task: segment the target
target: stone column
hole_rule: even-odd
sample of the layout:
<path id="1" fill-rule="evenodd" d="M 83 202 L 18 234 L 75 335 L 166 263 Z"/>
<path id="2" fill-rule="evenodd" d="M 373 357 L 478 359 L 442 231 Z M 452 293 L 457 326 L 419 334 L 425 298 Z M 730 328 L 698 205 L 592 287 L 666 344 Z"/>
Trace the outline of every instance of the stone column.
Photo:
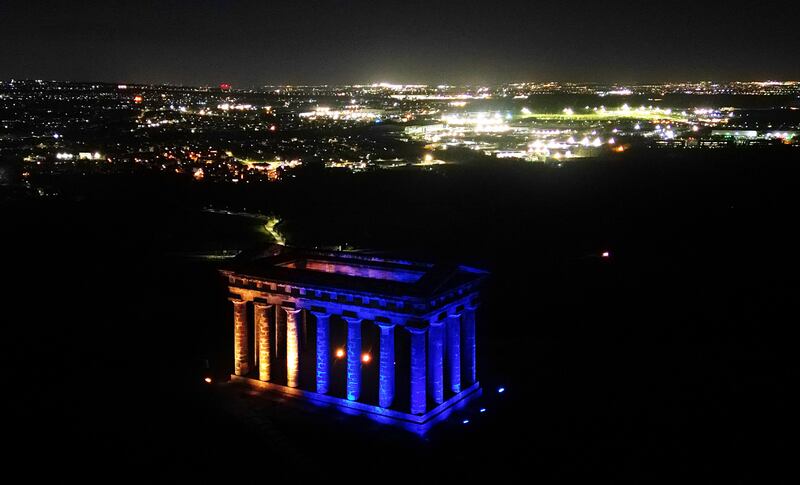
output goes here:
<path id="1" fill-rule="evenodd" d="M 243 376 L 249 373 L 248 336 L 246 302 L 243 300 L 233 299 L 233 305 L 234 327 L 234 373 L 238 376 Z"/>
<path id="2" fill-rule="evenodd" d="M 275 322 L 274 349 L 274 356 L 277 360 L 282 357 L 280 350 L 281 342 L 285 342 L 285 330 L 282 329 L 280 322 L 279 311 L 276 311 L 275 318 Z"/>
<path id="3" fill-rule="evenodd" d="M 472 306 L 466 306 L 464 314 L 464 343 L 465 347 L 464 352 L 466 370 L 470 385 L 474 384 L 477 380 L 476 367 L 476 315 L 477 305 Z"/>
<path id="4" fill-rule="evenodd" d="M 422 327 L 406 327 L 411 334 L 410 383 L 410 396 L 411 400 L 410 411 L 413 414 L 424 414 L 427 408 L 426 385 L 426 362 L 425 335 L 428 328 Z"/>
<path id="5" fill-rule="evenodd" d="M 298 328 L 301 309 L 296 309 L 284 307 L 286 314 L 286 338 L 287 386 L 293 388 L 298 386 L 299 357 L 298 336 Z"/>
<path id="6" fill-rule="evenodd" d="M 254 308 L 255 330 L 257 337 L 258 366 L 259 372 L 259 380 L 264 381 L 270 381 L 272 372 L 271 359 L 272 333 L 270 327 L 269 316 L 273 309 L 273 305 L 259 302 L 254 302 Z"/>
<path id="7" fill-rule="evenodd" d="M 450 388 L 453 393 L 459 393 L 461 389 L 460 337 L 461 315 L 459 312 L 448 316 L 447 329 L 447 336 L 448 366 L 450 377 Z"/>
<path id="8" fill-rule="evenodd" d="M 347 347 L 347 380 L 346 384 L 347 390 L 347 399 L 353 401 L 357 401 L 360 396 L 361 368 L 361 350 L 362 345 L 361 332 L 361 318 L 342 317 L 347 323 L 348 330 Z"/>
<path id="9" fill-rule="evenodd" d="M 322 394 L 327 394 L 329 389 L 330 344 L 330 315 L 322 312 L 310 312 L 316 317 L 316 392 Z"/>
<path id="10" fill-rule="evenodd" d="M 445 321 L 430 322 L 429 341 L 429 350 L 428 377 L 429 391 L 437 404 L 444 403 L 444 377 L 443 372 L 444 350 L 444 341 Z"/>
<path id="11" fill-rule="evenodd" d="M 385 408 L 391 407 L 395 394 L 395 323 L 375 322 L 380 328 L 380 351 L 379 374 L 379 406 Z"/>

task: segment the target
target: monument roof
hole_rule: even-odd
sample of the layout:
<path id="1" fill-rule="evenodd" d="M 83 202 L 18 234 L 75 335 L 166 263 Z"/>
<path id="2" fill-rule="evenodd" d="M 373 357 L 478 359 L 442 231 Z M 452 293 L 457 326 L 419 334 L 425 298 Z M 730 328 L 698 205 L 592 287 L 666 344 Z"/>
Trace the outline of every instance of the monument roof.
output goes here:
<path id="1" fill-rule="evenodd" d="M 488 273 L 479 269 L 461 265 L 423 262 L 381 257 L 351 252 L 309 250 L 280 246 L 274 246 L 257 254 L 242 254 L 223 268 L 223 272 L 307 288 L 347 291 L 385 296 L 430 298 L 466 286 L 471 286 L 486 277 Z"/>

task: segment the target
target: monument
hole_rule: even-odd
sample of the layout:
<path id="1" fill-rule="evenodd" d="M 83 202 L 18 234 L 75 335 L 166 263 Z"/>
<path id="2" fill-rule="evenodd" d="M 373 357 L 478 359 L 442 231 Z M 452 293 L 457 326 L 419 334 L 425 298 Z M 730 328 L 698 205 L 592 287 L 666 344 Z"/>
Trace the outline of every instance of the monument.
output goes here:
<path id="1" fill-rule="evenodd" d="M 481 394 L 476 365 L 476 313 L 480 286 L 488 273 L 468 266 L 423 263 L 351 253 L 304 250 L 275 246 L 263 255 L 239 258 L 220 271 L 226 280 L 233 308 L 234 360 L 232 380 L 269 392 L 274 392 L 399 424 L 417 432 L 424 432 L 448 414 L 451 409 Z"/>

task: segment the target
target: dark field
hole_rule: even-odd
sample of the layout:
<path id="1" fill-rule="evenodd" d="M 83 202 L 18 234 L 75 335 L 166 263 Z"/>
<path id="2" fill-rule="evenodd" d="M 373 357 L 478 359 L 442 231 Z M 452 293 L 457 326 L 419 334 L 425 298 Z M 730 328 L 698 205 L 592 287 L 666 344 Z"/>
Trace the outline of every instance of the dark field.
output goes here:
<path id="1" fill-rule="evenodd" d="M 5 289 L 2 345 L 7 361 L 11 463 L 30 456 L 45 457 L 59 473 L 91 475 L 111 467 L 110 481 L 141 474 L 149 480 L 231 474 L 277 478 L 374 481 L 389 466 L 391 478 L 449 482 L 489 477 L 495 482 L 598 480 L 641 481 L 694 478 L 709 481 L 783 481 L 792 473 L 799 422 L 794 392 L 798 379 L 796 327 L 800 236 L 796 230 L 799 199 L 800 153 L 788 150 L 631 154 L 620 160 L 578 162 L 559 168 L 500 162 L 441 167 L 429 172 L 402 170 L 350 175 L 308 171 L 283 184 L 236 187 L 211 186 L 143 175 L 137 179 L 105 177 L 63 180 L 64 194 L 58 199 L 6 199 L 2 206 Z M 478 372 L 485 394 L 481 402 L 461 412 L 423 439 L 355 418 L 331 417 L 256 399 L 226 385 L 207 386 L 201 379 L 210 372 L 219 380 L 232 371 L 232 327 L 226 292 L 215 273 L 216 263 L 183 257 L 181 253 L 221 248 L 242 249 L 268 243 L 267 236 L 250 219 L 224 221 L 200 212 L 207 205 L 280 215 L 290 245 L 345 245 L 473 264 L 492 271 L 478 319 Z"/>

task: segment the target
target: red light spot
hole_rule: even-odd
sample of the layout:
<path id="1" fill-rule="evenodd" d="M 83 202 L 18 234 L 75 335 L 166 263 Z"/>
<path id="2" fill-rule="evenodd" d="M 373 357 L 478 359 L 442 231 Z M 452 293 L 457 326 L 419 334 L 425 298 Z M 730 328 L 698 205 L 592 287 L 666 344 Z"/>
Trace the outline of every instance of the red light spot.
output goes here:
<path id="1" fill-rule="evenodd" d="M 231 89 L 231 84 L 227 83 L 221 83 L 219 86 L 220 89 L 226 91 Z"/>
<path id="2" fill-rule="evenodd" d="M 133 99 L 135 103 L 141 103 L 143 100 L 143 96 L 139 95 L 135 95 Z"/>

